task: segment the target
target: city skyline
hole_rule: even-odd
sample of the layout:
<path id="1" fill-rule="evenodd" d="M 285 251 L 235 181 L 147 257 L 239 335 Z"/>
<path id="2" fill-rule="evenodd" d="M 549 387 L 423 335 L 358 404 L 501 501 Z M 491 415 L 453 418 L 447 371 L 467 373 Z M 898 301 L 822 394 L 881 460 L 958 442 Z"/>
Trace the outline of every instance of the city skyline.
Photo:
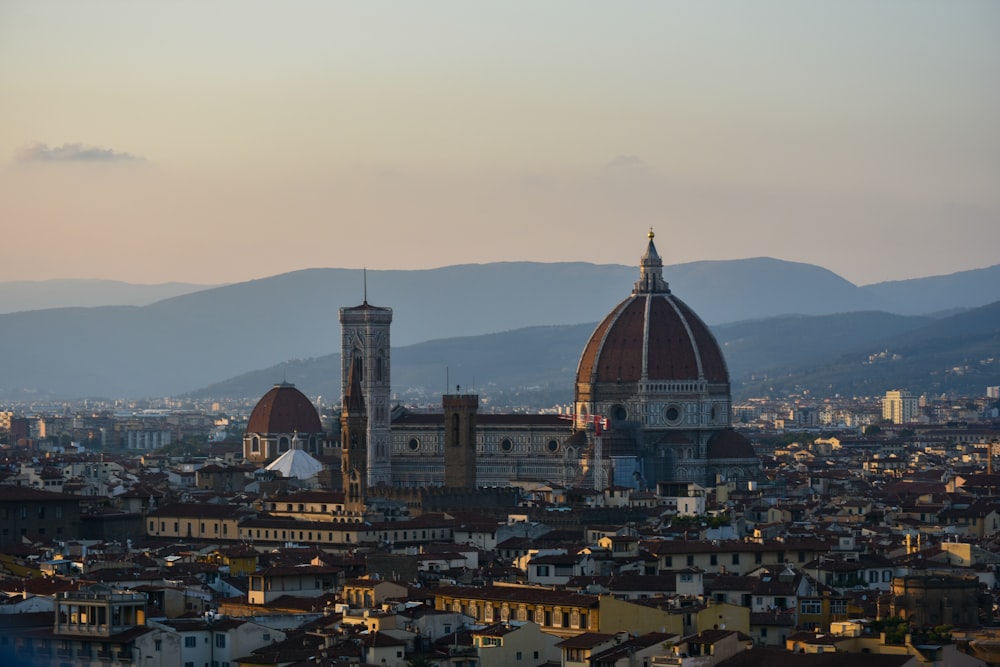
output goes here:
<path id="1" fill-rule="evenodd" d="M 449 2 L 417 7 L 399 3 L 213 3 L 204 7 L 114 2 L 46 4 L 12 1 L 0 6 L 0 82 L 7 95 L 0 132 L 0 206 L 6 231 L 0 281 L 101 277 L 136 282 L 232 283 L 312 267 L 408 269 L 501 261 L 573 261 L 633 265 L 636 234 L 653 226 L 665 264 L 765 256 L 820 265 L 857 284 L 944 274 L 992 265 L 1000 242 L 1000 136 L 999 41 L 1000 7 L 992 3 L 734 3 L 482 5 Z"/>

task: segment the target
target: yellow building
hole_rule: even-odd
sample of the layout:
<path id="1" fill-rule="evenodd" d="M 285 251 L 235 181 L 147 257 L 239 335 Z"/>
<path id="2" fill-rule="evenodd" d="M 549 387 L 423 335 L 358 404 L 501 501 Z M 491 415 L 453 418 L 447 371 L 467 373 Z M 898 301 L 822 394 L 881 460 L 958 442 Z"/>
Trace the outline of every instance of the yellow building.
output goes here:
<path id="1" fill-rule="evenodd" d="M 217 549 L 203 559 L 209 562 L 228 567 L 230 576 L 247 576 L 257 571 L 258 557 L 258 552 L 250 546 L 242 545 L 235 545 Z"/>
<path id="2" fill-rule="evenodd" d="M 664 599 L 661 606 L 651 601 L 646 602 L 621 600 L 609 595 L 602 595 L 599 603 L 600 619 L 599 632 L 607 633 L 629 632 L 640 635 L 652 632 L 665 632 L 680 635 L 690 634 L 685 631 L 685 614 L 668 608 L 669 602 Z M 689 627 L 694 627 L 693 611 L 690 620 Z"/>
<path id="3" fill-rule="evenodd" d="M 408 590 L 406 586 L 392 582 L 378 579 L 359 578 L 345 582 L 342 589 L 341 596 L 352 608 L 371 608 L 379 606 L 388 599 L 396 599 L 407 598 Z"/>
<path id="4" fill-rule="evenodd" d="M 239 508 L 233 506 L 191 503 L 177 503 L 154 510 L 147 515 L 146 522 L 147 535 L 151 537 L 161 537 L 216 540 L 225 541 L 238 539 Z"/>
<path id="5" fill-rule="evenodd" d="M 478 623 L 492 623 L 512 621 L 527 621 L 537 624 L 544 632 L 560 637 L 571 637 L 600 627 L 600 599 L 596 596 L 553 590 L 547 588 L 496 585 L 481 587 L 443 586 L 435 590 L 435 608 L 442 611 L 453 611 L 471 616 Z"/>

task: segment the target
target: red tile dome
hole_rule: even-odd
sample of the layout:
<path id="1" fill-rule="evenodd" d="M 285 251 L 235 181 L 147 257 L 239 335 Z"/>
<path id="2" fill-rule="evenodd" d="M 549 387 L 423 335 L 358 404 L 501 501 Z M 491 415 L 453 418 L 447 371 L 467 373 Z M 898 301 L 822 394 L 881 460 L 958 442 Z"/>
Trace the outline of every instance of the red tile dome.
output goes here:
<path id="1" fill-rule="evenodd" d="M 716 383 L 729 383 L 729 376 L 721 349 L 706 325 L 685 303 L 668 293 L 634 295 L 619 304 L 599 325 L 585 347 L 578 368 L 577 381 L 587 383 L 615 382 L 704 380 Z"/>
<path id="2" fill-rule="evenodd" d="M 261 398 L 252 412 L 247 427 L 246 433 L 271 434 L 300 432 L 298 433 L 322 433 L 322 425 L 316 408 L 306 396 L 292 384 L 281 383 L 276 385 Z"/>
<path id="3" fill-rule="evenodd" d="M 642 257 L 640 280 L 636 283 L 631 296 L 617 305 L 598 326 L 585 347 L 578 367 L 577 382 L 587 384 L 648 381 L 652 382 L 701 381 L 729 384 L 728 371 L 720 348 L 707 326 L 685 303 L 673 295 L 662 278 L 662 263 L 653 243 L 651 234 L 646 254 Z"/>

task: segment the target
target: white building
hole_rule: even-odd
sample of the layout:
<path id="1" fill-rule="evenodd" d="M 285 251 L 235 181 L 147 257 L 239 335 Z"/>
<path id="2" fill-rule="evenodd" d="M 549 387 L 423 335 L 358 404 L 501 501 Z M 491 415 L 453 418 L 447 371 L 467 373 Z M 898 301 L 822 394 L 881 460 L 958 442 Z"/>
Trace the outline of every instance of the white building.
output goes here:
<path id="1" fill-rule="evenodd" d="M 900 390 L 887 391 L 883 400 L 883 419 L 894 424 L 902 424 L 914 422 L 918 414 L 918 398 L 910 394 L 910 391 Z"/>

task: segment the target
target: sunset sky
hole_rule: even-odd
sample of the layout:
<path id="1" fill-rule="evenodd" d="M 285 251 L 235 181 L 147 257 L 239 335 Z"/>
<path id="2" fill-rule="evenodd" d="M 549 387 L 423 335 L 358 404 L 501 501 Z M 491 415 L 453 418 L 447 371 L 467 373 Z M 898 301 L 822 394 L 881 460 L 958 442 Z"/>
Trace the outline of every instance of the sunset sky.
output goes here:
<path id="1" fill-rule="evenodd" d="M 1000 4 L 994 0 L 945 2 L 915 0 L 671 2 L 512 1 L 338 2 L 330 0 L 173 2 L 0 0 L 0 281 L 105 277 L 136 282 L 234 282 L 312 267 L 427 268 L 451 264 L 525 260 L 636 264 L 651 225 L 665 263 L 764 256 L 818 264 L 858 284 L 946 273 L 1000 263 Z"/>

